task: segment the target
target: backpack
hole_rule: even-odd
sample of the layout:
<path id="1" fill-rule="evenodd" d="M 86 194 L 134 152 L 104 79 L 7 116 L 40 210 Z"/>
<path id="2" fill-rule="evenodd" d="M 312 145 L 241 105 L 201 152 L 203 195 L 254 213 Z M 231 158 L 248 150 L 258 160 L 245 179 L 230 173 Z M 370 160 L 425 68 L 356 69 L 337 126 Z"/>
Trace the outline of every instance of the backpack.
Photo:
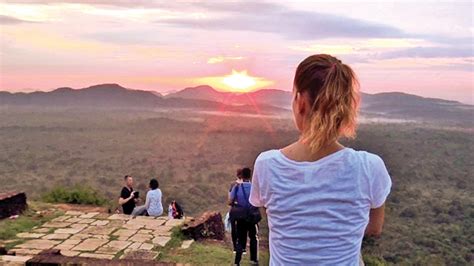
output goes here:
<path id="1" fill-rule="evenodd" d="M 246 200 L 245 206 L 233 205 L 229 213 L 230 219 L 235 220 L 244 220 L 248 222 L 253 224 L 257 224 L 262 218 L 259 209 L 249 203 L 244 187 L 242 187 L 242 193 L 243 191 L 245 202 Z M 236 196 L 237 198 L 239 188 L 243 185 L 239 183 L 236 187 L 235 197 Z M 234 203 L 237 199 L 233 199 Z"/>

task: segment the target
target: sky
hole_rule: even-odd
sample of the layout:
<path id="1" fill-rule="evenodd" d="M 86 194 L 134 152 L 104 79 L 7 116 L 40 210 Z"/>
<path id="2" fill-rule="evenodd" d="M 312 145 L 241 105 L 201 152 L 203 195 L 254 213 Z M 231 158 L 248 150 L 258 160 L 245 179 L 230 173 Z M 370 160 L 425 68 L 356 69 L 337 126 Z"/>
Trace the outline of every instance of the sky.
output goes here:
<path id="1" fill-rule="evenodd" d="M 117 83 L 127 88 L 158 91 L 164 93 L 204 84 L 210 85 L 220 90 L 245 91 L 271 88 L 291 91 L 295 68 L 303 59 L 312 54 L 327 53 L 335 56 L 354 69 L 359 78 L 362 92 L 373 93 L 397 91 L 429 97 L 448 99 L 474 105 L 473 46 L 473 5 L 470 1 L 222 1 L 67 0 L 0 0 L 0 90 L 13 92 L 50 91 L 59 87 L 81 88 L 102 83 Z"/>

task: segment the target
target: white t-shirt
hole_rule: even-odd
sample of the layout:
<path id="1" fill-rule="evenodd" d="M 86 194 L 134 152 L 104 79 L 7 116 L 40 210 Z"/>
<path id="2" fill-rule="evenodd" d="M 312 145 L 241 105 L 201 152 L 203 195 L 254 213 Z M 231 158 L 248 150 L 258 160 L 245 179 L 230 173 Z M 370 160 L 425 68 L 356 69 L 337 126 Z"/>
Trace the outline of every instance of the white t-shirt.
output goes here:
<path id="1" fill-rule="evenodd" d="M 379 156 L 363 151 L 356 151 L 350 148 L 345 148 L 314 162 L 299 162 L 289 159 L 279 150 L 271 150 L 260 154 L 255 163 L 249 202 L 253 205 L 266 208 L 269 228 L 270 260 L 270 265 L 358 265 L 362 239 L 369 220 L 369 209 L 382 206 L 390 191 L 391 185 L 391 180 L 383 161 Z"/>
<path id="2" fill-rule="evenodd" d="M 150 216 L 158 216 L 162 215 L 163 211 L 162 201 L 162 193 L 161 191 L 158 187 L 157 189 L 148 191 L 146 196 L 146 200 L 145 204 L 147 211 Z"/>

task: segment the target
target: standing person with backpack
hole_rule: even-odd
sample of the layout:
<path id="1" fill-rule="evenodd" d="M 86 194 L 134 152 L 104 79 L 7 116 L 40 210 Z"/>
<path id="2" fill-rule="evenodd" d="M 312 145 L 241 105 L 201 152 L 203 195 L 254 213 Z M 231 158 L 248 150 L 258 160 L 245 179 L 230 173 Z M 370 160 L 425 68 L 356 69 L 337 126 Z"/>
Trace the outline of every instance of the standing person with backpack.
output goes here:
<path id="1" fill-rule="evenodd" d="M 231 194 L 234 187 L 240 184 L 242 184 L 242 170 L 240 167 L 236 172 L 236 180 L 233 181 L 229 189 L 229 194 L 228 198 L 229 204 L 231 207 L 229 211 L 229 220 L 231 227 L 231 237 L 233 246 L 233 250 L 235 254 L 237 251 L 237 237 L 238 239 L 237 232 L 236 221 L 231 218 L 230 216 L 230 212 L 234 206 L 235 202 L 231 200 L 233 199 Z"/>
<path id="2" fill-rule="evenodd" d="M 234 264 L 240 265 L 241 257 L 246 247 L 247 239 L 247 235 L 250 240 L 250 258 L 251 264 L 258 265 L 258 240 L 257 236 L 258 228 L 258 223 L 261 219 L 260 210 L 250 204 L 249 199 L 251 188 L 250 177 L 251 179 L 251 170 L 248 168 L 242 168 L 242 183 L 235 185 L 231 191 L 229 204 L 234 204 L 230 212 L 230 218 L 236 222 L 237 234 L 238 238 L 237 243 L 237 247 Z"/>

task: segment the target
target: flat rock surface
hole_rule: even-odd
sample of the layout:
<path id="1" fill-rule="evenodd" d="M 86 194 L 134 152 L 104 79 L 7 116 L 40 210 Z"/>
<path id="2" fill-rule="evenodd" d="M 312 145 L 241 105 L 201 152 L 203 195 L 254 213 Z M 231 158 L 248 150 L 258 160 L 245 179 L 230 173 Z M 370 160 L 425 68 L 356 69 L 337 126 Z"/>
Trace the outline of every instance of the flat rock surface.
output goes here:
<path id="1" fill-rule="evenodd" d="M 9 251 L 14 251 L 19 256 L 0 256 L 0 265 L 23 265 L 26 260 L 45 250 L 54 249 L 60 250 L 63 256 L 72 257 L 80 257 L 100 259 L 128 259 L 153 260 L 158 257 L 159 253 L 156 248 L 164 247 L 171 239 L 172 227 L 183 224 L 184 220 L 170 220 L 166 217 L 137 217 L 133 219 L 128 215 L 118 214 L 108 214 L 96 212 L 67 211 L 65 214 L 34 228 L 29 232 L 24 232 L 17 234 L 17 238 L 22 239 L 23 242 L 12 247 Z M 192 242 L 183 241 L 182 249 L 188 247 Z"/>

